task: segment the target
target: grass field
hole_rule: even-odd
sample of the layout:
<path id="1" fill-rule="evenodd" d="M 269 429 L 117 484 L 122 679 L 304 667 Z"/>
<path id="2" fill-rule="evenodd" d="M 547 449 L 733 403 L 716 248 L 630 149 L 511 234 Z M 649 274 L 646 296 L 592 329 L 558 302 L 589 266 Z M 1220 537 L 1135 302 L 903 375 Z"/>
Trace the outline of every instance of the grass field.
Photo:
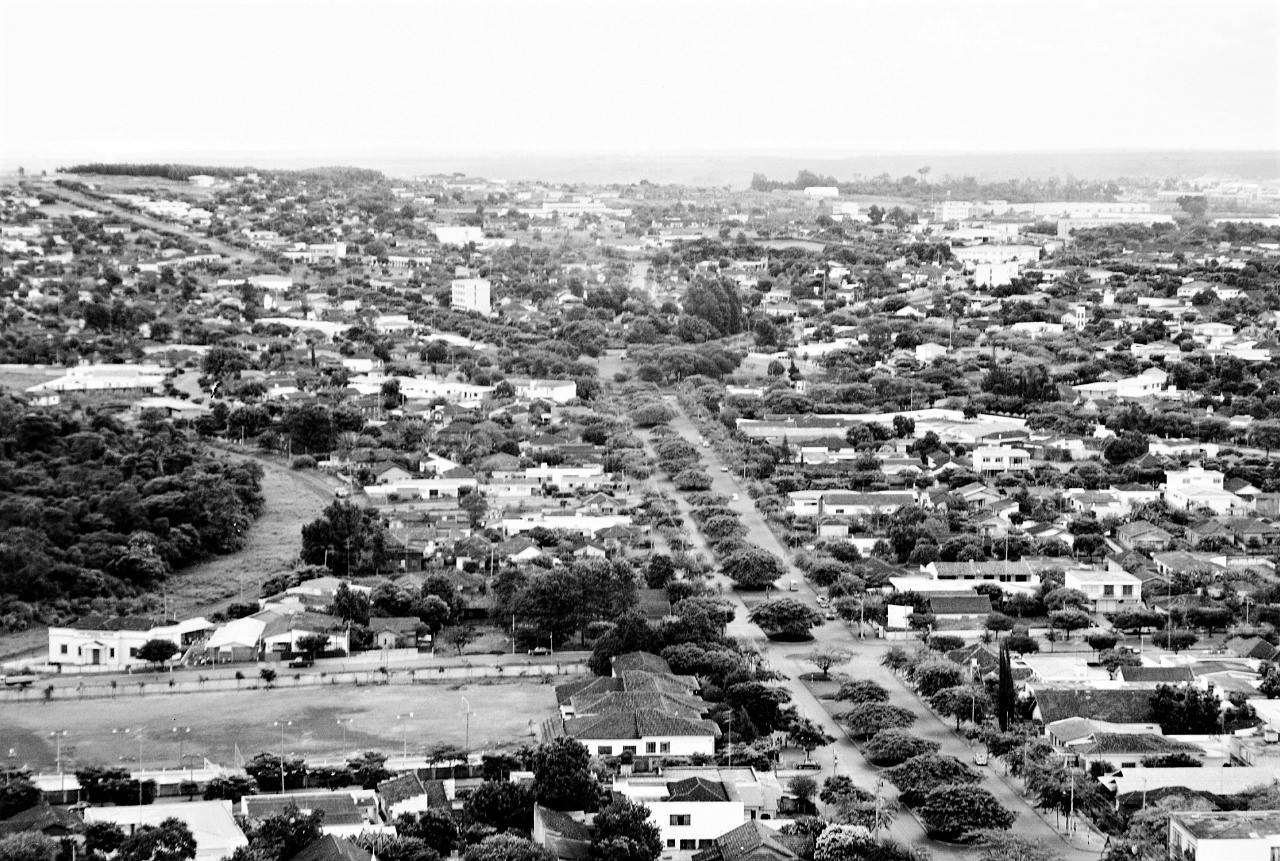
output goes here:
<path id="1" fill-rule="evenodd" d="M 441 743 L 465 745 L 466 725 L 462 700 L 465 695 L 470 708 L 470 747 L 474 751 L 515 746 L 532 740 L 531 729 L 556 710 L 552 685 L 512 683 L 361 688 L 343 687 L 135 697 L 87 702 L 58 701 L 6 706 L 0 729 L 0 752 L 15 751 L 11 763 L 48 771 L 55 765 L 56 750 L 51 731 L 67 731 L 61 743 L 64 768 L 93 764 L 136 764 L 139 755 L 138 732 L 141 728 L 143 767 L 177 767 L 180 754 L 197 754 L 224 765 L 233 766 L 235 747 L 247 759 L 264 750 L 279 751 L 281 735 L 275 721 L 293 721 L 285 727 L 285 750 L 315 758 L 337 758 L 354 751 L 373 748 L 396 756 L 406 741 L 411 755 Z M 181 749 L 174 728 L 186 729 Z M 397 720 L 397 716 L 411 712 L 414 717 Z"/>

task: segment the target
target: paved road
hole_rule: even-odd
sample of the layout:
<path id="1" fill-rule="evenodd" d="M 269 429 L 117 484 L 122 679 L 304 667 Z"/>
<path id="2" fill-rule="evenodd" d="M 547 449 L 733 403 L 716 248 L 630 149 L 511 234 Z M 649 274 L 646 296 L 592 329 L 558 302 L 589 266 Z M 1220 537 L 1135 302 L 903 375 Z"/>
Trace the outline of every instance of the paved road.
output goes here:
<path id="1" fill-rule="evenodd" d="M 922 704 L 898 677 L 880 665 L 880 657 L 892 644 L 881 640 L 858 638 L 856 630 L 839 621 L 818 627 L 811 645 L 774 643 L 765 638 L 759 628 L 747 620 L 747 605 L 728 579 L 714 576 L 738 611 L 727 633 L 758 648 L 772 668 L 786 676 L 784 683 L 800 713 L 820 724 L 839 741 L 814 753 L 823 770 L 815 774 L 819 781 L 834 773 L 849 775 L 860 787 L 874 791 L 881 771 L 868 762 L 800 677 L 816 669 L 799 657 L 810 649 L 839 647 L 855 652 L 855 658 L 841 670 L 850 676 L 875 680 L 890 691 L 892 703 L 909 708 L 921 716 L 912 732 L 940 743 L 943 752 L 971 762 L 972 750 L 936 714 Z M 745 525 L 749 540 L 785 560 L 787 572 L 777 586 L 785 590 L 788 580 L 795 579 L 799 589 L 787 595 L 816 605 L 817 594 L 795 566 L 734 474 L 722 469 L 725 465 L 714 448 L 701 448 L 699 430 L 677 404 L 678 415 L 669 426 L 698 449 L 712 478 L 712 490 L 731 498 L 736 492 L 738 499 L 729 503 Z M 988 771 L 982 785 L 1018 817 L 1013 830 L 1063 854 L 1065 861 L 1084 861 L 1096 858 L 1096 853 L 1073 849 L 1019 794 L 994 771 Z M 891 836 L 905 843 L 927 842 L 924 829 L 909 811 L 902 810 L 891 829 Z M 973 851 L 929 841 L 930 852 L 939 859 L 971 859 Z M 658 483 L 676 500 L 689 523 L 689 506 L 665 479 Z M 711 558 L 715 558 L 694 528 L 693 541 Z M 896 798 L 896 790 L 886 782 L 881 792 Z"/>

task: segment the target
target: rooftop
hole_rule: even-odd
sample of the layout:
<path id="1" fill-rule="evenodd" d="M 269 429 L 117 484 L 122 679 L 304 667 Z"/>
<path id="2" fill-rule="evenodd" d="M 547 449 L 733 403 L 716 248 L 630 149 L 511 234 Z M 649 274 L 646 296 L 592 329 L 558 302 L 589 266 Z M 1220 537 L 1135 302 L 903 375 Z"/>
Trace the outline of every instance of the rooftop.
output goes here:
<path id="1" fill-rule="evenodd" d="M 1181 826 L 1199 840 L 1256 839 L 1262 836 L 1280 836 L 1280 810 L 1236 811 L 1200 811 L 1171 813 L 1171 821 Z"/>

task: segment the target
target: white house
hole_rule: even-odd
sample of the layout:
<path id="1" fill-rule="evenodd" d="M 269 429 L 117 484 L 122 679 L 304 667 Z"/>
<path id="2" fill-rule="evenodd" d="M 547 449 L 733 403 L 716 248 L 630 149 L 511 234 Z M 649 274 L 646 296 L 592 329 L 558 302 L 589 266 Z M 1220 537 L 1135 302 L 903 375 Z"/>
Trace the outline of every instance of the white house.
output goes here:
<path id="1" fill-rule="evenodd" d="M 1271 861 L 1280 856 L 1280 810 L 1187 811 L 1171 813 L 1169 823 L 1169 853 L 1172 858 L 1194 859 L 1198 861 Z"/>
<path id="2" fill-rule="evenodd" d="M 120 826 L 127 837 L 140 827 L 157 827 L 167 818 L 176 818 L 186 824 L 195 840 L 195 861 L 220 861 L 231 856 L 237 849 L 247 846 L 249 841 L 233 816 L 231 800 L 213 800 L 176 803 L 161 803 L 142 806 L 98 806 L 86 808 L 83 813 L 85 824 L 107 822 Z"/>
<path id="3" fill-rule="evenodd" d="M 462 246 L 472 242 L 479 243 L 484 239 L 482 228 L 474 226 L 448 225 L 432 225 L 430 229 L 442 245 L 453 245 Z"/>
<path id="4" fill-rule="evenodd" d="M 1003 472 L 1014 472 L 1029 471 L 1031 466 L 1029 453 L 1025 449 L 999 446 L 982 446 L 973 450 L 973 463 L 975 472 L 985 475 Z"/>
<path id="5" fill-rule="evenodd" d="M 1098 570 L 1077 568 L 1065 571 L 1064 585 L 1068 588 L 1079 590 L 1089 598 L 1091 612 L 1111 613 L 1134 609 L 1142 604 L 1142 583 L 1141 579 L 1122 570 Z"/>
<path id="6" fill-rule="evenodd" d="M 515 383 L 514 388 L 518 398 L 526 400 L 546 400 L 556 403 L 563 404 L 577 397 L 577 383 L 572 380 L 540 380 L 534 379 Z"/>
<path id="7" fill-rule="evenodd" d="M 649 820 L 659 831 L 664 846 L 663 859 L 688 859 L 695 851 L 710 848 L 714 839 L 739 826 L 745 821 L 744 805 L 740 799 L 732 799 L 714 769 L 704 769 L 707 773 L 677 779 L 670 775 L 615 778 L 613 788 L 615 792 L 647 807 Z"/>
<path id="8" fill-rule="evenodd" d="M 698 720 L 675 716 L 655 709 L 636 709 L 571 719 L 563 721 L 563 733 L 580 741 L 593 756 L 604 757 L 624 754 L 687 756 L 698 754 L 713 755 L 715 742 L 720 733 L 719 727 L 711 720 Z"/>
<path id="9" fill-rule="evenodd" d="M 1164 491 L 1165 502 L 1171 507 L 1184 510 L 1197 507 L 1205 507 L 1220 515 L 1246 508 L 1244 501 L 1223 488 L 1224 474 L 1216 470 L 1207 470 L 1196 464 L 1184 470 L 1167 470 Z"/>
<path id="10" fill-rule="evenodd" d="M 216 627 L 210 622 L 201 617 L 165 625 L 155 620 L 139 617 L 120 617 L 88 616 L 68 626 L 49 628 L 49 664 L 72 666 L 100 666 L 121 668 L 144 665 L 148 663 L 137 656 L 139 648 L 151 639 L 168 640 L 178 647 L 178 654 Z"/>

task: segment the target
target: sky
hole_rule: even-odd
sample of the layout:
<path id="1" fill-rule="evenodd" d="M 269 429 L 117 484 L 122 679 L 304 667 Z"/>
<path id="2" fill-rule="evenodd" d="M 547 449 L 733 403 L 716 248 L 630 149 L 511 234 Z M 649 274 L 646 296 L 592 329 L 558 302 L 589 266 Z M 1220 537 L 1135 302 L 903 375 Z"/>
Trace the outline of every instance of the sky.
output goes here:
<path id="1" fill-rule="evenodd" d="M 794 155 L 909 151 L 998 152 L 1141 149 L 1280 150 L 1280 3 L 1270 0 L 835 0 L 735 0 L 410 0 L 3 0 L 0 4 L 0 166 L 50 167 L 78 160 L 194 160 L 254 164 L 439 153 L 545 154 L 766 153 Z"/>

